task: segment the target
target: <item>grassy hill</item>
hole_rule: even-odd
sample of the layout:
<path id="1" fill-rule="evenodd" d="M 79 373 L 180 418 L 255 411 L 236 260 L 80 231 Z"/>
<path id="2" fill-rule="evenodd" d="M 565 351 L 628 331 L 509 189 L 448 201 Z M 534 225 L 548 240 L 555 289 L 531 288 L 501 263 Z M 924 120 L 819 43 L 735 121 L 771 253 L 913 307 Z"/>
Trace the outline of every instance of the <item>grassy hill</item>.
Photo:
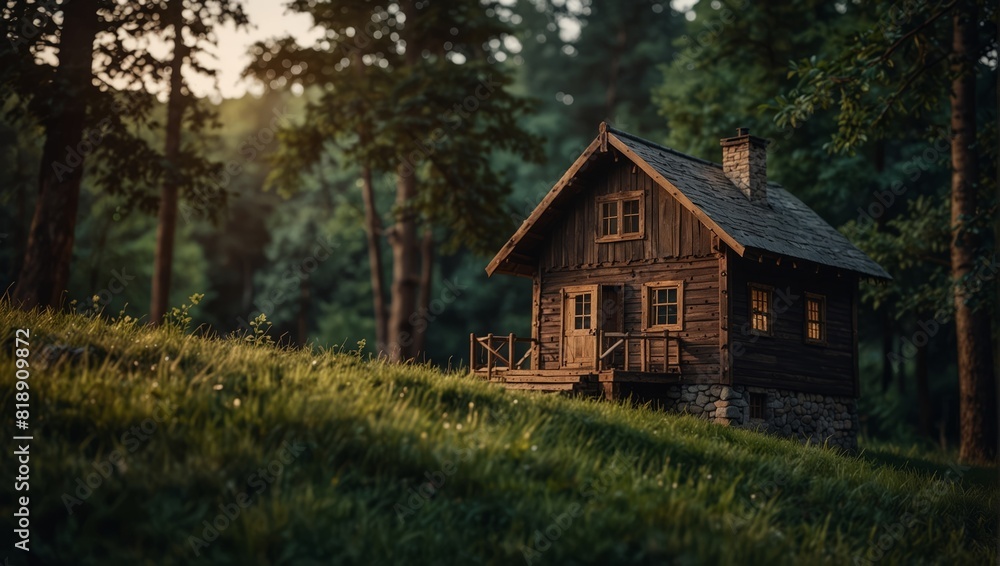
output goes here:
<path id="1" fill-rule="evenodd" d="M 447 375 L 422 366 L 393 366 L 370 360 L 364 352 L 289 350 L 245 340 L 204 339 L 173 329 L 151 330 L 131 320 L 108 322 L 73 314 L 26 314 L 0 306 L 0 373 L 5 455 L 15 451 L 15 329 L 30 329 L 30 545 L 32 556 L 47 563 L 101 564 L 573 564 L 577 563 L 778 564 L 934 563 L 977 564 L 996 563 L 998 491 L 993 470 L 960 468 L 944 455 L 922 455 L 879 447 L 852 457 L 699 420 L 601 402 L 507 392 L 463 375 Z M 8 525 L 14 513 L 13 464 L 5 463 L 0 514 Z M 4 547 L 11 564 L 24 563 L 24 552 Z"/>

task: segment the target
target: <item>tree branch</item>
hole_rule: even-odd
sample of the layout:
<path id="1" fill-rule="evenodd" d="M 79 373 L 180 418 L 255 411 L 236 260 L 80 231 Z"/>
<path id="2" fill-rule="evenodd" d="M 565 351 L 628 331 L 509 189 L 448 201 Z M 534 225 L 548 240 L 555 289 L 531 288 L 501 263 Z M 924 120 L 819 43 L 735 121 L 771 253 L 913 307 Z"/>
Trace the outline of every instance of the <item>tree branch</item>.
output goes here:
<path id="1" fill-rule="evenodd" d="M 879 114 L 872 123 L 873 127 L 879 124 L 886 115 L 889 110 L 909 87 L 917 77 L 924 73 L 928 69 L 939 63 L 945 58 L 947 54 L 943 55 L 929 62 L 909 75 L 900 86 L 887 100 Z"/>
<path id="2" fill-rule="evenodd" d="M 957 0 L 953 0 L 941 8 L 941 9 L 919 25 L 902 36 L 893 43 L 876 61 L 884 61 L 890 57 L 898 48 L 910 38 L 918 33 L 933 23 L 943 15 L 957 5 Z"/>

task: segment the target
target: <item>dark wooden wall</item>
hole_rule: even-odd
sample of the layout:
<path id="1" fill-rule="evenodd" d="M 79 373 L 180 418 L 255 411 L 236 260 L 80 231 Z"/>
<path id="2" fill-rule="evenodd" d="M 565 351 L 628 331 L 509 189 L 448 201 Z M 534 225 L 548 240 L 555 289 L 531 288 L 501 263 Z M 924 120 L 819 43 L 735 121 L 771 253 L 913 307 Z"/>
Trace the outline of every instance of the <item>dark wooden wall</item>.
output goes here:
<path id="1" fill-rule="evenodd" d="M 682 331 L 670 333 L 680 339 L 680 361 L 682 374 L 693 383 L 716 383 L 720 380 L 718 258 L 711 256 L 677 261 L 666 261 L 630 266 L 589 268 L 571 271 L 557 271 L 543 274 L 541 286 L 540 324 L 539 328 L 541 369 L 555 369 L 560 367 L 560 343 L 562 335 L 561 290 L 568 286 L 611 283 L 625 285 L 624 312 L 625 330 L 640 331 L 642 324 L 641 290 L 643 283 L 667 280 L 684 281 L 684 326 Z M 663 348 L 654 343 L 649 362 L 655 365 L 663 364 Z M 636 347 L 631 354 L 630 365 L 637 368 L 641 362 Z"/>
<path id="2" fill-rule="evenodd" d="M 538 308 L 535 332 L 540 342 L 540 369 L 554 369 L 560 366 L 560 347 L 562 332 L 562 289 L 569 286 L 611 284 L 625 284 L 624 311 L 625 330 L 642 331 L 642 283 L 671 280 L 684 281 L 684 331 L 671 333 L 680 339 L 680 364 L 686 379 L 696 383 L 714 383 L 720 380 L 719 268 L 721 255 L 712 250 L 712 233 L 681 205 L 628 160 L 620 156 L 618 163 L 612 163 L 604 173 L 593 176 L 589 187 L 579 193 L 572 207 L 554 227 L 540 259 L 540 276 L 536 279 Z M 598 213 L 596 199 L 599 195 L 634 190 L 645 191 L 645 235 L 643 239 L 619 242 L 597 243 Z M 663 364 L 662 345 L 653 347 L 650 362 L 655 365 Z M 639 354 L 637 350 L 631 357 L 630 364 L 639 365 Z"/>
<path id="3" fill-rule="evenodd" d="M 579 193 L 572 208 L 556 223 L 549 235 L 549 241 L 541 255 L 541 270 L 583 266 L 616 265 L 646 258 L 671 258 L 704 257 L 712 254 L 711 242 L 712 233 L 685 208 L 656 184 L 653 180 L 624 157 L 619 157 L 617 163 L 612 162 L 604 174 L 595 175 L 588 188 Z M 637 190 L 645 191 L 645 235 L 644 239 L 605 243 L 596 243 L 599 224 L 596 197 L 600 195 Z"/>
<path id="4" fill-rule="evenodd" d="M 762 262 L 750 256 L 741 259 L 730 251 L 729 264 L 729 287 L 732 300 L 730 335 L 730 356 L 735 384 L 782 388 L 829 395 L 854 396 L 855 349 L 852 296 L 857 283 L 855 275 L 843 272 L 839 277 L 834 269 L 821 267 L 817 274 L 815 265 L 792 261 L 786 258 L 777 266 L 775 258 L 765 258 Z M 788 309 L 774 315 L 774 336 L 754 336 L 749 334 L 748 286 L 750 282 L 774 286 L 775 301 L 782 293 L 790 298 Z M 820 294 L 826 296 L 827 330 L 827 345 L 807 344 L 804 340 L 805 292 Z"/>

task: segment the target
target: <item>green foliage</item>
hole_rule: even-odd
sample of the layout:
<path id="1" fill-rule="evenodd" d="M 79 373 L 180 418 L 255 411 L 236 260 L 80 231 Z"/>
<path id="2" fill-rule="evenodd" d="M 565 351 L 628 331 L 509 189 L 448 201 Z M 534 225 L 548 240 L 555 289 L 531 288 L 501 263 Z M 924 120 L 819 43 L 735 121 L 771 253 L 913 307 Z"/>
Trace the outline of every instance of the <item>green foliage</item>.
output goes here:
<path id="1" fill-rule="evenodd" d="M 512 226 L 499 205 L 510 191 L 512 180 L 493 168 L 490 157 L 496 152 L 509 152 L 524 160 L 538 160 L 538 141 L 520 127 L 519 120 L 532 108 L 528 100 L 510 94 L 511 77 L 496 61 L 509 26 L 496 16 L 500 4 L 475 0 L 380 5 L 371 1 L 357 0 L 353 2 L 291 2 L 291 10 L 310 15 L 317 26 L 328 30 L 322 40 L 312 47 L 301 47 L 290 37 L 259 43 L 255 48 L 256 60 L 247 71 L 273 89 L 294 83 L 319 94 L 306 108 L 304 122 L 281 130 L 281 149 L 273 158 L 269 184 L 286 194 L 300 190 L 303 174 L 321 162 L 335 143 L 342 164 L 357 164 L 378 172 L 417 178 L 417 197 L 396 205 L 394 217 L 421 217 L 427 224 L 444 230 L 443 246 L 447 252 L 463 247 L 482 252 L 492 249 Z M 486 52 L 483 45 L 497 45 Z"/>
<path id="2" fill-rule="evenodd" d="M 806 58 L 798 58 L 790 64 L 789 76 L 798 78 L 796 86 L 776 99 L 776 121 L 779 125 L 795 127 L 823 109 L 836 107 L 837 127 L 825 148 L 838 153 L 852 152 L 870 141 L 898 133 L 908 125 L 919 125 L 924 116 L 941 125 L 947 124 L 947 109 L 950 82 L 954 75 L 948 58 L 951 41 L 951 21 L 956 11 L 967 9 L 965 4 L 949 0 L 859 4 L 849 10 L 857 10 L 855 32 L 828 43 L 821 52 Z M 995 27 L 989 23 L 995 18 L 996 3 L 979 1 L 971 3 L 977 8 L 983 36 L 981 65 L 995 67 L 997 61 Z"/>
<path id="3" fill-rule="evenodd" d="M 891 273 L 908 274 L 889 284 L 867 284 L 862 286 L 863 298 L 877 309 L 886 304 L 896 305 L 892 312 L 897 319 L 913 313 L 921 315 L 938 311 L 951 312 L 948 253 L 949 224 L 950 220 L 948 203 L 945 198 L 920 195 L 906 202 L 906 213 L 889 220 L 883 225 L 874 222 L 862 223 L 851 221 L 841 228 L 845 235 L 861 249 Z"/>
<path id="4" fill-rule="evenodd" d="M 255 345 L 274 345 L 273 339 L 269 334 L 272 323 L 267 320 L 267 315 L 261 312 L 254 320 L 250 321 L 251 333 L 243 338 L 248 342 Z"/>
<path id="5" fill-rule="evenodd" d="M 164 325 L 172 328 L 182 333 L 187 333 L 190 327 L 192 318 L 189 312 L 192 307 L 198 305 L 204 298 L 204 294 L 194 294 L 189 297 L 189 303 L 185 303 L 178 307 L 172 307 L 170 311 L 164 315 Z"/>
<path id="6" fill-rule="evenodd" d="M 767 177 L 781 184 L 835 225 L 856 216 L 852 200 L 876 175 L 870 160 L 862 158 L 830 160 L 822 146 L 835 124 L 830 116 L 819 114 L 793 124 L 775 123 L 773 110 L 764 105 L 795 85 L 788 75 L 788 62 L 821 49 L 833 39 L 851 31 L 857 24 L 852 7 L 845 15 L 837 11 L 837 4 L 819 0 L 773 3 L 736 1 L 698 2 L 692 9 L 694 19 L 686 23 L 683 35 L 675 38 L 676 55 L 666 64 L 660 65 L 663 81 L 651 94 L 666 126 L 665 145 L 717 163 L 721 160 L 720 138 L 734 135 L 737 127 L 748 127 L 753 134 L 769 140 Z"/>
<path id="7" fill-rule="evenodd" d="M 167 74 L 168 62 L 160 59 L 149 48 L 151 36 L 162 37 L 170 25 L 166 17 L 169 1 L 131 2 L 100 0 L 89 3 L 90 12 L 66 25 L 65 3 L 43 2 L 5 4 L 0 22 L 0 97 L 4 102 L 5 117 L 19 124 L 42 123 L 48 136 L 64 125 L 47 123 L 46 119 L 69 100 L 87 110 L 82 128 L 84 141 L 76 148 L 67 147 L 65 158 L 54 157 L 50 160 L 66 171 L 84 166 L 93 184 L 108 193 L 122 197 L 126 208 L 153 211 L 159 205 L 157 188 L 168 175 L 175 178 L 182 189 L 182 197 L 199 203 L 201 212 L 214 217 L 225 203 L 226 193 L 211 181 L 221 172 L 221 164 L 202 158 L 206 130 L 217 125 L 211 106 L 189 98 L 184 112 L 185 144 L 176 164 L 166 164 L 159 149 L 160 112 L 155 95 L 146 90 Z M 231 0 L 207 0 L 185 4 L 185 37 L 194 53 L 213 43 L 215 26 L 230 23 L 240 27 L 248 22 L 240 4 Z M 35 57 L 38 52 L 51 49 L 70 33 L 91 36 L 96 47 L 92 79 L 84 84 L 58 84 L 58 57 Z M 201 66 L 194 56 L 186 60 L 186 68 L 210 76 L 215 72 Z"/>
<path id="8" fill-rule="evenodd" d="M 72 555 L 74 563 L 240 564 L 257 563 L 513 563 L 523 560 L 527 549 L 541 549 L 535 563 L 646 563 L 681 559 L 694 563 L 741 564 L 845 563 L 880 559 L 883 563 L 990 563 L 996 560 L 995 510 L 1000 503 L 994 470 L 961 468 L 947 455 L 876 444 L 855 457 L 702 420 L 603 402 L 516 393 L 458 374 L 448 375 L 420 365 L 392 365 L 327 350 L 260 348 L 241 340 L 208 339 L 145 326 L 53 312 L 25 313 L 0 306 L 0 341 L 11 343 L 16 328 L 31 328 L 31 423 L 44 428 L 45 441 L 32 443 L 32 492 L 32 555 L 49 563 Z M 13 347 L 0 350 L 0 387 L 14 391 Z M 84 353 L 42 364 L 40 354 L 46 345 L 78 346 Z M 201 538 L 218 515 L 219 537 L 192 553 L 192 537 Z M 13 514 L 13 482 L 3 483 L 0 513 Z M 228 521 L 224 514 L 243 493 L 249 494 L 249 505 Z M 15 399 L 10 393 L 0 401 L 0 412 L 13 414 Z M 93 476 L 97 486 L 78 492 L 79 482 Z M 15 449 L 8 435 L 0 444 L 8 454 Z"/>

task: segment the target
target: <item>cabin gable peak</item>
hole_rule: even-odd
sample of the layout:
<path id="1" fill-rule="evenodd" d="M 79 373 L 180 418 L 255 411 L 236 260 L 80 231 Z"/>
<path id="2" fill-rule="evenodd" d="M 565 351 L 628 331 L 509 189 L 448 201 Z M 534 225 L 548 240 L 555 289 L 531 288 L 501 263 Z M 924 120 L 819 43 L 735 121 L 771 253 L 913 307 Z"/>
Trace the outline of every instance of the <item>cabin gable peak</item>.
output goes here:
<path id="1" fill-rule="evenodd" d="M 488 275 L 498 272 L 527 277 L 537 275 L 540 245 L 568 208 L 568 203 L 584 188 L 582 180 L 607 166 L 609 153 L 626 158 L 639 168 L 723 243 L 741 257 L 749 250 L 807 261 L 852 272 L 864 277 L 885 280 L 892 278 L 883 269 L 797 198 L 766 178 L 766 140 L 753 136 L 744 128 L 739 129 L 736 136 L 721 140 L 723 164 L 714 163 L 682 153 L 612 127 L 602 121 L 596 137 L 539 203 L 486 267 Z"/>

